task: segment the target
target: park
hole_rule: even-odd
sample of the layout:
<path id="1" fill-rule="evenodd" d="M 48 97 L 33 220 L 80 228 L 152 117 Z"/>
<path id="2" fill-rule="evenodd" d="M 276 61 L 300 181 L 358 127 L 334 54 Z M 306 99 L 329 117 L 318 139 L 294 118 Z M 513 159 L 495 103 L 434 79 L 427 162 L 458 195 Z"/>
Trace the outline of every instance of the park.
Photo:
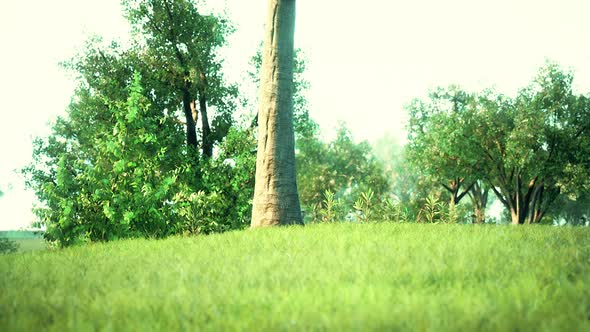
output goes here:
<path id="1" fill-rule="evenodd" d="M 387 135 L 375 141 L 357 140 L 346 122 L 334 123 L 334 134 L 326 139 L 323 125 L 315 120 L 309 92 L 314 83 L 308 76 L 310 58 L 296 44 L 296 8 L 302 0 L 266 0 L 264 31 L 257 49 L 249 50 L 247 74 L 241 83 L 229 78 L 223 53 L 240 29 L 223 11 L 206 11 L 205 0 L 122 0 L 120 9 L 130 28 L 132 41 L 124 44 L 92 36 L 78 53 L 60 65 L 74 76 L 77 84 L 65 113 L 52 121 L 50 133 L 33 139 L 33 160 L 19 171 L 36 198 L 34 230 L 0 233 L 0 331 L 167 330 L 275 330 L 582 331 L 590 331 L 590 87 L 576 84 L 576 71 L 548 58 L 513 94 L 490 86 L 478 90 L 455 84 L 434 86 L 404 103 L 404 141 Z"/>

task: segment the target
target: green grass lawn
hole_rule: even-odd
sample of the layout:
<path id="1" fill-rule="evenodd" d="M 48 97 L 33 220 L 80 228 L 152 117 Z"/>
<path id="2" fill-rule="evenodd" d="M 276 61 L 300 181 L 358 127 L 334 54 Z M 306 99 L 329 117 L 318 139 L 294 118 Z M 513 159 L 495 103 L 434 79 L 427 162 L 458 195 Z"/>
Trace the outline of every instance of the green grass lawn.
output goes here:
<path id="1" fill-rule="evenodd" d="M 398 224 L 362 224 L 342 223 L 241 231 L 203 237 L 176 237 L 163 240 L 129 240 L 54 251 L 34 251 L 0 256 L 0 331 L 67 331 L 110 330 L 142 331 L 157 330 L 212 331 L 241 330 L 264 331 L 297 330 L 351 330 L 516 331 L 590 331 L 590 229 L 541 226 L 498 226 Z"/>

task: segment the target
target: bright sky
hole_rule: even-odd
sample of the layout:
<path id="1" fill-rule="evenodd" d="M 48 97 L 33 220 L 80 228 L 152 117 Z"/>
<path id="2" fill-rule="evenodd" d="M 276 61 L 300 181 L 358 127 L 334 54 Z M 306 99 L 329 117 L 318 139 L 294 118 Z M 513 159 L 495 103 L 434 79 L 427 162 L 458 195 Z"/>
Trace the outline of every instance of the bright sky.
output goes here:
<path id="1" fill-rule="evenodd" d="M 528 83 L 547 58 L 575 71 L 577 92 L 590 93 L 590 46 L 588 42 L 590 6 L 589 0 L 422 0 L 404 1 L 382 0 L 297 0 L 296 46 L 303 49 L 309 60 L 307 78 L 312 84 L 308 95 L 312 115 L 329 134 L 340 119 L 346 122 L 356 138 L 374 140 L 389 132 L 403 141 L 404 112 L 403 105 L 415 97 L 423 96 L 432 87 L 457 83 L 472 91 L 494 86 L 501 92 L 512 94 Z M 0 198 L 0 229 L 15 229 L 29 224 L 34 216 L 29 212 L 34 200 L 33 194 L 24 190 L 22 180 L 13 170 L 21 168 L 31 160 L 33 137 L 50 133 L 48 124 L 65 111 L 74 87 L 73 76 L 59 69 L 58 62 L 68 59 L 80 49 L 89 34 L 99 34 L 107 40 L 127 37 L 128 26 L 122 17 L 118 0 L 21 0 L 0 2 L 0 149 L 0 187 L 6 194 Z M 239 80 L 248 69 L 248 61 L 262 39 L 266 12 L 266 0 L 209 0 L 207 5 L 219 9 L 226 8 L 239 30 L 231 37 L 226 61 L 229 79 Z"/>

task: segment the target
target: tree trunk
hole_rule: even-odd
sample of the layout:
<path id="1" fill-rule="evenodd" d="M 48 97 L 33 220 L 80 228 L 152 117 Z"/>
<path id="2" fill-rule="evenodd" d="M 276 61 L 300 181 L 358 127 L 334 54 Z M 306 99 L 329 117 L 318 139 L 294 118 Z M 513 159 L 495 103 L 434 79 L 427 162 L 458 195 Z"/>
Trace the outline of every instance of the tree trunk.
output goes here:
<path id="1" fill-rule="evenodd" d="M 478 181 L 476 181 L 473 186 L 469 194 L 473 204 L 474 208 L 475 223 L 480 224 L 485 223 L 486 212 L 488 196 L 489 192 L 489 187 L 483 184 Z"/>
<path id="2" fill-rule="evenodd" d="M 293 69 L 295 14 L 296 0 L 269 0 L 268 14 L 261 72 L 258 143 L 255 185 L 251 227 L 293 224 L 303 224 L 296 182 L 293 121 Z"/>
<path id="3" fill-rule="evenodd" d="M 204 90 L 204 88 L 199 88 L 199 104 L 201 116 L 202 132 L 202 147 L 203 155 L 207 157 L 211 157 L 213 152 L 213 143 L 211 139 L 211 131 L 209 123 L 207 110 L 206 97 Z"/>
<path id="4" fill-rule="evenodd" d="M 542 182 L 540 182 L 538 177 L 531 179 L 527 187 L 523 189 L 521 173 L 518 171 L 515 177 L 515 186 L 512 190 L 507 186 L 501 187 L 500 193 L 494 188 L 493 188 L 496 195 L 509 211 L 511 216 L 511 223 L 515 225 L 534 222 L 538 222 L 542 217 L 544 213 L 540 210 L 543 198 L 542 197 L 544 186 Z M 522 191 L 526 189 L 526 193 Z"/>
<path id="5" fill-rule="evenodd" d="M 195 118 L 193 113 L 194 105 L 194 101 L 192 101 L 188 87 L 183 90 L 183 107 L 185 115 L 186 123 L 187 142 L 187 146 L 194 148 L 196 152 L 198 148 L 198 144 L 196 132 L 196 123 Z"/>
<path id="6" fill-rule="evenodd" d="M 520 224 L 519 211 L 518 212 L 515 208 L 511 208 L 510 210 L 511 218 L 511 224 L 516 225 Z"/>
<path id="7" fill-rule="evenodd" d="M 458 205 L 461 200 L 464 196 L 468 194 L 475 184 L 475 182 L 471 183 L 463 192 L 459 192 L 462 185 L 465 179 L 457 177 L 450 181 L 449 185 L 442 183 L 442 186 L 451 194 L 451 198 L 449 204 Z"/>

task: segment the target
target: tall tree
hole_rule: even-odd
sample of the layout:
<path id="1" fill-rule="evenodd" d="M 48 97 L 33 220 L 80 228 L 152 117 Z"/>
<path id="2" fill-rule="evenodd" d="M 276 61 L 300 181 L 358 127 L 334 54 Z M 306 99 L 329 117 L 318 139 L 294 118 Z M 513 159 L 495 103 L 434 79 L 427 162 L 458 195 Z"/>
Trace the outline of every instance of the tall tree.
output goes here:
<path id="1" fill-rule="evenodd" d="M 433 98 L 430 103 L 418 101 L 410 109 L 411 113 L 409 145 L 413 150 L 415 162 L 446 178 L 453 174 L 471 175 L 473 183 L 470 197 L 483 203 L 487 198 L 486 184 L 493 191 L 509 212 L 513 224 L 538 223 L 547 213 L 553 201 L 565 193 L 574 197 L 583 194 L 590 168 L 589 136 L 590 126 L 589 97 L 581 95 L 574 95 L 571 88 L 573 77 L 572 73 L 564 73 L 556 64 L 549 64 L 542 68 L 539 75 L 531 85 L 519 92 L 515 99 L 488 90 L 469 98 L 468 107 L 456 107 L 455 99 Z M 475 209 L 486 207 L 474 201 Z M 447 190 L 452 191 L 453 186 L 448 186 Z M 453 111 L 439 111 L 446 108 Z"/>
<path id="2" fill-rule="evenodd" d="M 41 205 L 35 211 L 41 224 L 47 226 L 46 238 L 67 245 L 81 242 L 140 236 L 159 237 L 181 232 L 206 233 L 241 228 L 250 224 L 250 205 L 254 166 L 250 132 L 235 131 L 228 137 L 229 126 L 232 122 L 233 87 L 224 84 L 216 51 L 224 42 L 229 23 L 216 16 L 198 14 L 195 1 L 183 0 L 123 0 L 125 11 L 135 29 L 135 43 L 128 49 L 113 43 L 106 45 L 98 38 L 91 39 L 80 54 L 63 65 L 78 74 L 78 86 L 65 116 L 57 119 L 49 136 L 35 140 L 33 163 L 23 170 L 29 186 L 35 191 Z M 185 143 L 187 126 L 184 98 L 184 87 L 189 87 L 191 112 L 204 113 L 197 102 L 204 95 L 211 112 L 207 118 L 210 125 L 209 139 L 198 140 L 197 145 Z M 215 142 L 219 153 L 210 158 L 199 158 L 199 154 L 209 156 Z M 192 124 L 193 133 L 199 136 L 199 128 Z M 224 163 L 225 159 L 233 159 L 233 164 Z M 232 145 L 240 146 L 244 151 L 234 149 Z M 200 73 L 205 73 L 205 83 Z"/>
<path id="3" fill-rule="evenodd" d="M 186 124 L 187 144 L 195 149 L 199 148 L 197 127 L 200 120 L 201 147 L 203 156 L 212 157 L 214 143 L 227 134 L 232 118 L 233 105 L 228 104 L 228 95 L 237 95 L 235 87 L 226 85 L 221 74 L 221 62 L 217 55 L 217 50 L 226 43 L 226 35 L 233 30 L 226 19 L 213 15 L 205 15 L 199 12 L 198 3 L 190 0 L 123 0 L 127 17 L 134 26 L 137 34 L 144 37 L 147 47 L 142 53 L 142 60 L 151 67 L 160 69 L 155 78 L 168 95 L 172 94 L 181 102 Z M 216 116 L 212 119 L 208 106 L 216 106 Z"/>
<path id="4" fill-rule="evenodd" d="M 583 192 L 582 188 L 590 169 L 589 135 L 590 131 L 590 99 L 583 95 L 574 95 L 572 88 L 573 74 L 564 72 L 555 64 L 548 64 L 540 70 L 539 74 L 532 84 L 519 92 L 518 96 L 514 99 L 491 94 L 480 97 L 480 108 L 475 114 L 479 123 L 477 130 L 487 176 L 492 184 L 491 188 L 510 213 L 512 224 L 537 223 L 548 213 L 552 203 L 562 194 L 575 195 Z"/>
<path id="5" fill-rule="evenodd" d="M 261 76 L 258 143 L 255 186 L 251 227 L 293 224 L 303 224 L 297 188 L 295 162 L 293 118 L 293 72 L 295 17 L 296 0 L 269 0 L 266 33 L 264 44 Z"/>
<path id="6" fill-rule="evenodd" d="M 485 185 L 476 183 L 481 175 L 481 162 L 478 156 L 478 146 L 474 139 L 474 123 L 469 116 L 474 107 L 474 95 L 467 93 L 456 86 L 452 86 L 447 89 L 439 88 L 432 91 L 426 101 L 416 100 L 407 106 L 410 116 L 408 128 L 409 134 L 409 142 L 407 146 L 407 156 L 414 165 L 423 169 L 424 174 L 437 181 L 450 195 L 449 205 L 457 205 L 468 193 L 476 209 L 475 214 L 478 222 L 483 222 L 485 218 L 485 209 L 487 197 Z M 477 187 L 476 192 L 470 192 Z"/>

